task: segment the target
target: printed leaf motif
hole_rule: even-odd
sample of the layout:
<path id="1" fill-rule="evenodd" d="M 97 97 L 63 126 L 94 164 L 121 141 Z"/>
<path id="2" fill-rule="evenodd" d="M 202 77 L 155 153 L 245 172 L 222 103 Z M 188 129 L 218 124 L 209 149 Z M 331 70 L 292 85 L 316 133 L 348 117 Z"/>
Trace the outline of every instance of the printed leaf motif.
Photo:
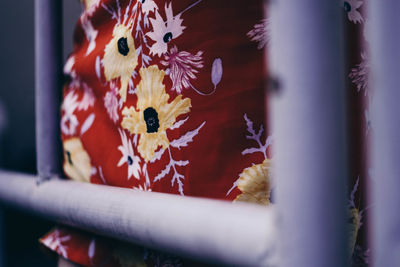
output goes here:
<path id="1" fill-rule="evenodd" d="M 242 151 L 242 155 L 250 154 L 258 152 L 260 152 L 260 149 L 258 148 L 247 148 L 249 149 L 244 149 L 246 150 Z"/>
<path id="2" fill-rule="evenodd" d="M 154 182 L 158 181 L 165 177 L 170 171 L 172 165 L 171 163 L 167 165 L 165 169 L 154 178 Z"/>
<path id="3" fill-rule="evenodd" d="M 357 191 L 359 184 L 359 177 L 358 177 L 356 182 L 352 190 L 350 195 L 350 199 L 349 203 L 350 207 L 355 208 L 355 195 Z"/>
<path id="4" fill-rule="evenodd" d="M 158 160 L 160 160 L 162 155 L 164 154 L 165 150 L 166 149 L 160 149 L 159 151 L 155 152 L 154 156 L 150 161 L 150 163 L 153 163 L 157 161 Z"/>
<path id="5" fill-rule="evenodd" d="M 183 184 L 182 180 L 184 179 L 184 176 L 176 172 L 175 172 L 172 180 L 171 181 L 171 186 L 174 186 L 175 181 L 177 182 L 178 186 L 178 190 L 181 195 L 184 195 L 183 190 Z"/>
<path id="6" fill-rule="evenodd" d="M 169 129 L 171 130 L 180 128 L 189 118 L 188 116 L 187 118 L 186 118 L 182 120 L 180 120 L 174 123 L 174 125 Z"/>
<path id="7" fill-rule="evenodd" d="M 89 115 L 83 124 L 81 128 L 81 132 L 80 132 L 82 136 L 90 127 L 91 127 L 93 123 L 95 118 L 95 114 L 93 113 Z"/>
<path id="8" fill-rule="evenodd" d="M 171 142 L 170 143 L 171 146 L 179 149 L 182 147 L 186 147 L 188 144 L 189 143 L 193 141 L 193 137 L 194 137 L 198 134 L 200 129 L 205 125 L 205 122 L 203 122 L 198 128 L 192 131 L 187 132 L 186 134 L 178 139 L 174 140 Z"/>
<path id="9" fill-rule="evenodd" d="M 189 164 L 189 160 L 181 160 L 177 161 L 173 159 L 171 152 L 171 146 L 179 149 L 182 147 L 187 147 L 188 143 L 192 142 L 194 137 L 198 134 L 200 129 L 206 124 L 205 120 L 197 129 L 188 132 L 183 136 L 178 139 L 172 141 L 169 146 L 167 150 L 168 150 L 170 160 L 166 167 L 154 178 L 154 182 L 160 181 L 162 179 L 172 171 L 173 171 L 173 175 L 171 180 L 171 184 L 172 188 L 177 182 L 178 186 L 178 190 L 181 195 L 184 195 L 183 188 L 183 184 L 182 180 L 185 179 L 184 175 L 180 174 L 175 166 L 181 167 L 185 166 Z M 162 151 L 156 152 L 155 158 L 158 157 L 160 158 L 164 150 L 160 150 Z M 179 126 L 183 124 L 188 118 L 185 119 L 178 122 Z M 157 159 L 153 159 L 152 162 L 153 162 Z M 157 153 L 161 153 L 158 156 Z"/>
<path id="10" fill-rule="evenodd" d="M 171 180 L 171 185 L 172 187 L 175 185 L 175 181 L 178 185 L 178 190 L 181 195 L 184 195 L 183 188 L 183 184 L 182 180 L 185 178 L 183 174 L 178 173 L 175 166 L 185 166 L 189 164 L 189 161 L 176 161 L 171 158 L 173 157 L 170 157 L 170 162 L 162 172 L 155 177 L 154 182 L 159 181 L 165 177 L 166 175 L 170 173 L 172 167 L 173 171 L 173 176 Z M 168 148 L 169 152 L 170 156 L 171 156 L 171 154 L 169 149 Z"/>
<path id="11" fill-rule="evenodd" d="M 239 180 L 240 179 L 236 180 L 233 184 L 233 185 L 229 190 L 226 195 L 227 196 L 237 187 Z"/>
<path id="12" fill-rule="evenodd" d="M 175 165 L 180 166 L 185 166 L 189 164 L 189 161 L 185 160 L 186 161 L 175 161 Z"/>
<path id="13" fill-rule="evenodd" d="M 212 82 L 214 85 L 214 90 L 216 87 L 219 83 L 221 81 L 223 72 L 222 61 L 220 58 L 216 58 L 213 63 L 212 67 L 212 71 L 211 76 Z"/>
<path id="14" fill-rule="evenodd" d="M 270 136 L 267 137 L 264 144 L 261 142 L 261 138 L 264 131 L 264 129 L 263 125 L 260 125 L 258 132 L 254 129 L 254 124 L 252 120 L 248 118 L 247 114 L 244 114 L 244 118 L 246 122 L 247 130 L 249 134 L 250 135 L 246 135 L 246 139 L 257 141 L 258 147 L 256 147 L 248 148 L 242 151 L 242 155 L 257 153 L 261 153 L 264 155 L 264 159 L 267 159 L 267 150 L 270 145 L 271 145 L 273 138 Z M 238 184 L 240 177 L 233 184 L 226 194 L 227 197 L 238 185 Z"/>
<path id="15" fill-rule="evenodd" d="M 247 131 L 251 134 L 250 135 L 246 135 L 246 138 L 252 140 L 256 141 L 258 145 L 258 147 L 248 148 L 243 151 L 242 150 L 242 155 L 250 154 L 258 152 L 263 153 L 265 159 L 266 157 L 267 159 L 267 150 L 270 145 L 271 145 L 272 141 L 272 137 L 270 135 L 266 140 L 264 145 L 261 141 L 261 138 L 264 131 L 264 128 L 262 124 L 259 129 L 257 133 L 254 127 L 253 123 L 247 116 L 247 114 L 244 114 L 244 118 L 246 122 L 247 127 Z"/>

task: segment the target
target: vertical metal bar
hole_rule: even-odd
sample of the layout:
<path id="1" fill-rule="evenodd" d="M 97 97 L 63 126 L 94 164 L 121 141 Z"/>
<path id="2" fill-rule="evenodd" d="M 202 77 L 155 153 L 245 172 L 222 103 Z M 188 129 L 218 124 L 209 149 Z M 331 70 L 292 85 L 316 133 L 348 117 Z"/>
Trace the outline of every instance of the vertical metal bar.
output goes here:
<path id="1" fill-rule="evenodd" d="M 4 147 L 3 149 L 4 142 L 3 138 L 4 132 L 7 126 L 7 119 L 8 119 L 5 107 L 1 99 L 0 100 L 0 168 L 3 167 L 4 155 Z"/>
<path id="2" fill-rule="evenodd" d="M 62 1 L 56 0 L 35 0 L 35 87 L 36 135 L 37 157 L 37 167 L 39 175 L 43 180 L 60 173 L 60 153 L 59 112 L 62 72 L 62 31 L 61 26 L 62 12 Z"/>
<path id="3" fill-rule="evenodd" d="M 269 9 L 271 24 L 271 39 L 270 68 L 275 94 L 271 96 L 272 118 L 272 129 L 275 141 L 274 145 L 275 177 L 277 185 L 277 203 L 281 218 L 280 246 L 281 266 L 288 267 L 330 267 L 347 266 L 345 218 L 345 180 L 347 173 L 345 143 L 345 103 L 343 53 L 341 18 L 341 9 L 337 1 L 325 0 L 308 0 L 300 1 L 276 0 L 271 2 Z"/>
<path id="4" fill-rule="evenodd" d="M 400 202 L 400 106 L 400 17 L 400 1 L 389 1 L 373 0 L 369 2 L 370 27 L 368 32 L 370 37 L 372 80 L 371 105 L 372 133 L 373 137 L 372 144 L 372 160 L 373 167 L 372 174 L 373 178 L 371 186 L 373 210 L 373 254 L 375 266 L 400 266 L 400 213 L 398 209 Z"/>
<path id="5" fill-rule="evenodd" d="M 0 267 L 6 266 L 6 255 L 5 250 L 6 246 L 5 241 L 6 236 L 5 235 L 6 232 L 5 231 L 4 221 L 5 217 L 4 214 L 4 210 L 3 206 L 0 206 Z"/>

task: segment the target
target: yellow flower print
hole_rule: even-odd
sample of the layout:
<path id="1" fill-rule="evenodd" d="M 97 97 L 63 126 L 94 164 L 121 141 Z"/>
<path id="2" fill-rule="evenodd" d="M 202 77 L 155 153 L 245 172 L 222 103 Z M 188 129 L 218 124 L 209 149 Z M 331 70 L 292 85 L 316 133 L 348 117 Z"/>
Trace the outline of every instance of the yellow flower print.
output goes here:
<path id="1" fill-rule="evenodd" d="M 349 241 L 349 247 L 351 254 L 353 253 L 357 239 L 358 233 L 358 231 L 360 227 L 360 215 L 361 217 L 359 210 L 356 208 L 351 208 L 348 212 L 348 223 L 347 223 L 349 234 L 349 238 L 348 243 Z"/>
<path id="2" fill-rule="evenodd" d="M 270 202 L 270 183 L 271 179 L 270 166 L 270 160 L 266 158 L 262 164 L 254 165 L 251 167 L 244 169 L 239 178 L 237 184 L 238 188 L 242 191 L 242 194 L 238 195 L 234 201 L 239 201 L 255 203 L 264 205 L 268 205 Z"/>
<path id="3" fill-rule="evenodd" d="M 119 94 L 121 98 L 124 102 L 126 101 L 127 91 L 128 84 L 132 73 L 135 69 L 138 63 L 138 58 L 131 33 L 130 26 L 120 25 L 115 25 L 113 32 L 113 39 L 106 45 L 105 50 L 105 54 L 103 60 L 104 69 L 105 75 L 107 81 L 120 77 L 121 87 L 120 85 Z"/>
<path id="4" fill-rule="evenodd" d="M 126 129 L 132 134 L 140 134 L 138 147 L 138 151 L 145 161 L 150 161 L 154 156 L 155 151 L 160 147 L 166 149 L 169 145 L 169 141 L 166 134 L 166 129 L 171 128 L 175 122 L 178 116 L 189 112 L 191 107 L 191 102 L 189 98 L 182 99 L 182 95 L 179 95 L 168 104 L 169 96 L 165 91 L 165 87 L 163 83 L 165 72 L 160 70 L 154 65 L 147 68 L 142 68 L 140 71 L 141 80 L 137 87 L 137 95 L 138 99 L 136 109 L 133 107 L 123 109 L 122 113 L 124 117 L 122 121 L 121 126 Z"/>
<path id="5" fill-rule="evenodd" d="M 64 170 L 68 177 L 74 180 L 85 182 L 90 182 L 91 171 L 91 167 L 90 158 L 88 154 L 83 147 L 81 140 L 78 138 L 74 137 L 63 142 L 64 152 Z"/>

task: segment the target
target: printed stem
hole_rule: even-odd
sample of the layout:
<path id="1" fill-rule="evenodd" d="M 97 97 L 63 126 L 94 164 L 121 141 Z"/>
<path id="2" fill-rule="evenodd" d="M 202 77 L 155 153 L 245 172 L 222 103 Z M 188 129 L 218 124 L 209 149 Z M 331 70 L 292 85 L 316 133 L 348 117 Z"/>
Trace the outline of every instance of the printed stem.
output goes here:
<path id="1" fill-rule="evenodd" d="M 169 146 L 168 148 L 169 156 L 171 161 L 174 162 L 176 161 L 172 158 L 172 156 L 171 151 Z M 173 163 L 171 164 L 173 169 L 176 174 L 177 172 L 177 171 L 175 167 L 175 164 Z"/>
<path id="2" fill-rule="evenodd" d="M 175 161 L 172 157 L 171 151 L 169 146 L 168 149 L 168 150 L 172 167 L 174 172 L 172 179 L 172 186 L 174 185 L 175 181 L 176 180 L 177 180 L 176 182 L 178 186 L 178 190 L 182 196 L 183 194 L 184 196 L 183 192 L 182 183 L 179 177 L 179 174 L 176 169 L 175 164 L 176 166 Z M 174 176 L 178 175 L 177 176 L 177 177 Z"/>
<path id="3" fill-rule="evenodd" d="M 266 147 L 264 150 L 264 147 L 258 137 L 256 140 L 259 145 L 260 150 L 261 149 L 265 159 L 267 158 L 266 151 Z"/>
<path id="4" fill-rule="evenodd" d="M 208 96 L 214 94 L 216 91 L 216 86 L 214 86 L 214 88 L 211 92 L 207 93 L 204 93 L 200 91 L 200 90 L 196 88 L 190 83 L 189 82 L 190 87 L 196 92 L 201 95 L 206 96 Z"/>
<path id="5" fill-rule="evenodd" d="M 145 168 L 144 166 L 145 171 L 146 185 L 150 187 L 150 181 L 147 168 L 147 164 L 145 164 Z"/>
<path id="6" fill-rule="evenodd" d="M 179 13 L 180 15 L 187 11 L 201 2 L 203 0 L 199 0 L 189 6 L 185 9 Z"/>

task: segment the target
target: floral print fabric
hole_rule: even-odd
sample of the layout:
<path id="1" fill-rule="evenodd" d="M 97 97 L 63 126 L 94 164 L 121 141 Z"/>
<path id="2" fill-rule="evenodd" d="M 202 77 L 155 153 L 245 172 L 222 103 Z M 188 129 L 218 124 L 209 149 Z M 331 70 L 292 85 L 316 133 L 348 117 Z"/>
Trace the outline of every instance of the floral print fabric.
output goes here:
<path id="1" fill-rule="evenodd" d="M 269 205 L 274 182 L 271 176 L 271 157 L 269 149 L 273 139 L 269 135 L 265 116 L 266 106 L 264 87 L 265 78 L 264 51 L 269 45 L 269 20 L 263 17 L 263 0 L 247 1 L 245 9 L 242 1 L 179 0 L 85 0 L 85 9 L 77 24 L 74 39 L 74 50 L 65 65 L 64 71 L 70 81 L 65 85 L 60 124 L 64 150 L 64 171 L 66 176 L 74 180 L 141 190 L 246 202 Z M 367 141 L 374 127 L 369 122 L 368 107 L 371 96 L 368 91 L 368 74 L 369 70 L 367 34 L 363 29 L 368 20 L 364 14 L 365 0 L 341 0 L 347 33 L 350 142 L 350 169 L 353 180 L 349 184 L 349 246 L 352 256 L 352 266 L 367 266 L 370 252 L 365 245 L 365 214 L 370 206 L 361 193 L 369 176 L 368 159 L 364 157 Z M 67 228 L 57 227 L 41 239 L 42 244 L 65 258 L 85 266 L 195 266 L 178 258 Z"/>
<path id="2" fill-rule="evenodd" d="M 88 1 L 75 30 L 75 48 L 65 67 L 65 73 L 72 79 L 65 87 L 62 109 L 61 126 L 65 155 L 65 165 L 74 168 L 80 163 L 68 159 L 70 139 L 80 142 L 82 155 L 86 153 L 89 158 L 84 165 L 86 180 L 95 183 L 132 188 L 146 188 L 160 192 L 234 200 L 241 190 L 237 189 L 229 191 L 244 169 L 263 162 L 267 157 L 266 151 L 242 154 L 246 148 L 251 146 L 252 140 L 247 138 L 247 123 L 255 123 L 261 129 L 258 142 L 266 142 L 265 117 L 263 51 L 258 49 L 257 36 L 260 20 L 263 24 L 262 1 L 256 1 L 249 5 L 249 11 L 238 12 L 240 4 L 236 3 L 228 8 L 223 2 L 182 0 L 176 1 L 99 0 Z M 211 24 L 202 25 L 197 22 L 208 16 Z M 67 176 L 76 179 L 66 171 Z"/>
<path id="3" fill-rule="evenodd" d="M 78 21 L 74 36 L 74 50 L 66 63 L 64 71 L 69 80 L 64 89 L 64 96 L 61 111 L 61 128 L 64 151 L 64 171 L 66 176 L 74 180 L 141 190 L 256 203 L 267 205 L 270 201 L 269 148 L 271 141 L 266 128 L 265 113 L 266 107 L 264 87 L 265 68 L 263 47 L 269 42 L 262 28 L 267 23 L 263 18 L 263 0 L 248 1 L 245 11 L 240 1 L 182 0 L 93 0 L 85 2 L 85 10 Z M 42 238 L 42 243 L 62 256 L 85 266 L 130 266 L 153 265 L 148 259 L 158 260 L 165 259 L 175 266 L 180 264 L 179 260 L 140 248 L 126 254 L 127 249 L 119 249 L 118 243 L 68 229 L 57 228 Z"/>

